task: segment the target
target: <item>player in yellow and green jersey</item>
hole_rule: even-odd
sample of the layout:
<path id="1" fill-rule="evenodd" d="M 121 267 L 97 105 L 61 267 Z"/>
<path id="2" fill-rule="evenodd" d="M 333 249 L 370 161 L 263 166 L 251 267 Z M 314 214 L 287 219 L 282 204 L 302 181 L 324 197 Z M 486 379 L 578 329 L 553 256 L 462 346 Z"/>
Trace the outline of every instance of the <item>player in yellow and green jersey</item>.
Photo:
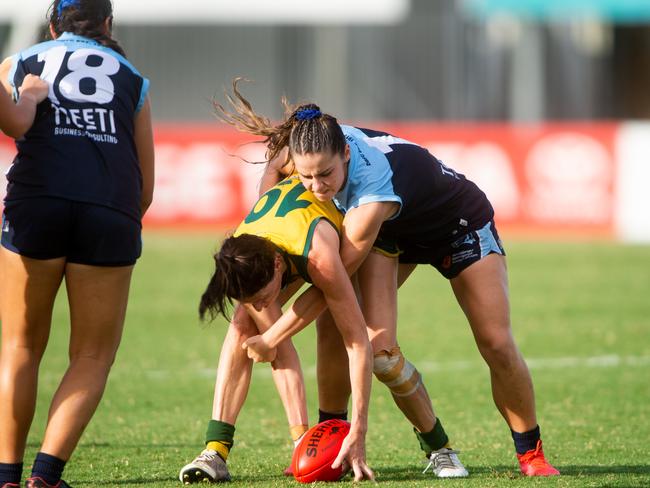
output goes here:
<path id="1" fill-rule="evenodd" d="M 265 330 L 282 317 L 282 305 L 305 282 L 313 283 L 313 287 L 302 294 L 287 312 L 293 317 L 311 303 L 315 294 L 323 294 L 349 352 L 349 368 L 353 400 L 352 429 L 338 457 L 339 464 L 345 458 L 354 471 L 356 479 L 373 478 L 373 473 L 365 462 L 365 433 L 367 429 L 367 411 L 371 380 L 371 351 L 364 320 L 353 289 L 339 255 L 339 236 L 343 217 L 332 202 L 321 202 L 295 178 L 287 178 L 264 193 L 231 237 L 225 239 L 215 257 L 215 271 L 200 301 L 199 311 L 202 318 L 226 315 L 233 299 L 239 302 L 234 311 L 220 357 L 212 414 L 206 436 L 206 449 L 189 464 L 181 469 L 180 481 L 187 484 L 205 481 L 216 482 L 230 479 L 226 462 L 233 440 L 236 420 L 245 400 L 251 375 L 252 362 L 240 346 L 243 342 Z M 299 359 L 289 339 L 280 343 L 273 365 L 274 379 L 287 414 L 293 440 L 297 441 L 308 428 L 304 386 Z"/>

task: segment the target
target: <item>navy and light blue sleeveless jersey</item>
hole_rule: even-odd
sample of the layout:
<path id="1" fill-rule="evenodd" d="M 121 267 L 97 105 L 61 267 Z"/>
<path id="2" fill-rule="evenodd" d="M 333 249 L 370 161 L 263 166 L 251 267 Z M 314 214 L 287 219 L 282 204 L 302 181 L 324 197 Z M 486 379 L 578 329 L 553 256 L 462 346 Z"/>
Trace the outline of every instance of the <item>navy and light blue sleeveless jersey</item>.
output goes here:
<path id="1" fill-rule="evenodd" d="M 28 73 L 38 75 L 50 83 L 49 97 L 38 106 L 35 122 L 23 138 L 16 142 L 18 153 L 7 175 L 9 181 L 6 200 L 45 196 L 63 198 L 107 206 L 122 211 L 139 220 L 142 180 L 134 138 L 134 117 L 144 103 L 149 83 L 123 56 L 93 40 L 65 32 L 58 39 L 38 44 L 14 56 L 9 78 L 17 99 L 17 88 Z"/>
<path id="2" fill-rule="evenodd" d="M 350 159 L 346 184 L 333 200 L 343 212 L 370 202 L 396 202 L 400 204 L 399 213 L 382 224 L 380 235 L 398 242 L 427 246 L 453 239 L 456 234 L 479 229 L 494 217 L 494 211 L 486 196 L 477 186 L 463 175 L 447 167 L 421 146 L 383 132 L 343 125 L 342 129 L 350 149 Z"/>

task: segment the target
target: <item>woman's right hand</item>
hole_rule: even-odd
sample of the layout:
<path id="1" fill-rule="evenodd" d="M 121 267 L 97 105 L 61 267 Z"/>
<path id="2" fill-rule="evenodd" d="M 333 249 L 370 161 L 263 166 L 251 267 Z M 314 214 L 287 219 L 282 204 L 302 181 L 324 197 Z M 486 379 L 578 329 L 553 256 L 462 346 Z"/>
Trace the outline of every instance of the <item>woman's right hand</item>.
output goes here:
<path id="1" fill-rule="evenodd" d="M 262 335 L 256 335 L 246 340 L 242 345 L 242 348 L 246 350 L 248 357 L 256 362 L 272 362 L 275 358 L 278 350 L 274 347 L 271 347 L 267 344 Z"/>
<path id="2" fill-rule="evenodd" d="M 27 74 L 23 80 L 22 84 L 18 90 L 21 97 L 26 97 L 33 98 L 33 100 L 38 104 L 47 98 L 49 91 L 49 84 L 37 76 L 32 74 Z"/>

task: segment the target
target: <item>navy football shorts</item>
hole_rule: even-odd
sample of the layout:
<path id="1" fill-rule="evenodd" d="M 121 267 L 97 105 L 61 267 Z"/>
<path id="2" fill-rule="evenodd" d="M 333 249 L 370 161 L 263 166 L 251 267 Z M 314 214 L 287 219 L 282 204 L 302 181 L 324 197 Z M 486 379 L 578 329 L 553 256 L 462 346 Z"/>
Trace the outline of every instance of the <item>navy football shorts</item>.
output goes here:
<path id="1" fill-rule="evenodd" d="M 400 263 L 411 264 L 429 264 L 435 267 L 442 275 L 448 279 L 454 278 L 462 271 L 475 262 L 492 253 L 505 255 L 505 251 L 502 245 L 493 220 L 477 230 L 457 235 L 451 242 L 443 242 L 432 245 L 423 245 L 395 242 L 380 236 L 374 244 L 373 250 L 390 257 L 397 257 Z"/>
<path id="2" fill-rule="evenodd" d="M 56 198 L 38 197 L 5 202 L 2 223 L 2 246 L 25 257 L 44 260 L 65 257 L 68 262 L 96 266 L 124 266 L 133 265 L 142 252 L 141 223 L 124 213 L 104 206 Z"/>

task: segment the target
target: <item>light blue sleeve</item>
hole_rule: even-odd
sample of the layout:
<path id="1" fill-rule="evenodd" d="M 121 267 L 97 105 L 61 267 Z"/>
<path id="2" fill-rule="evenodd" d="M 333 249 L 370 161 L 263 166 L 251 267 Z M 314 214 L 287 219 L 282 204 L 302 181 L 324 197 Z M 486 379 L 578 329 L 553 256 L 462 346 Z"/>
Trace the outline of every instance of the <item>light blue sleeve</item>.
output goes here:
<path id="1" fill-rule="evenodd" d="M 143 84 L 141 90 L 140 96 L 135 112 L 138 113 L 141 109 L 146 99 L 150 84 L 149 80 L 147 78 L 143 78 Z"/>
<path id="2" fill-rule="evenodd" d="M 20 58 L 20 54 L 16 54 L 11 57 L 11 65 L 8 74 L 8 83 L 12 88 L 12 92 L 14 101 L 18 101 L 18 88 L 15 84 L 15 76 Z"/>
<path id="3" fill-rule="evenodd" d="M 393 172 L 387 158 L 378 150 L 365 146 L 360 140 L 351 149 L 355 164 L 351 164 L 352 173 L 348 176 L 350 180 L 347 205 L 347 209 L 374 202 L 398 202 L 401 208 L 402 201 L 401 197 L 395 193 L 392 182 Z"/>

